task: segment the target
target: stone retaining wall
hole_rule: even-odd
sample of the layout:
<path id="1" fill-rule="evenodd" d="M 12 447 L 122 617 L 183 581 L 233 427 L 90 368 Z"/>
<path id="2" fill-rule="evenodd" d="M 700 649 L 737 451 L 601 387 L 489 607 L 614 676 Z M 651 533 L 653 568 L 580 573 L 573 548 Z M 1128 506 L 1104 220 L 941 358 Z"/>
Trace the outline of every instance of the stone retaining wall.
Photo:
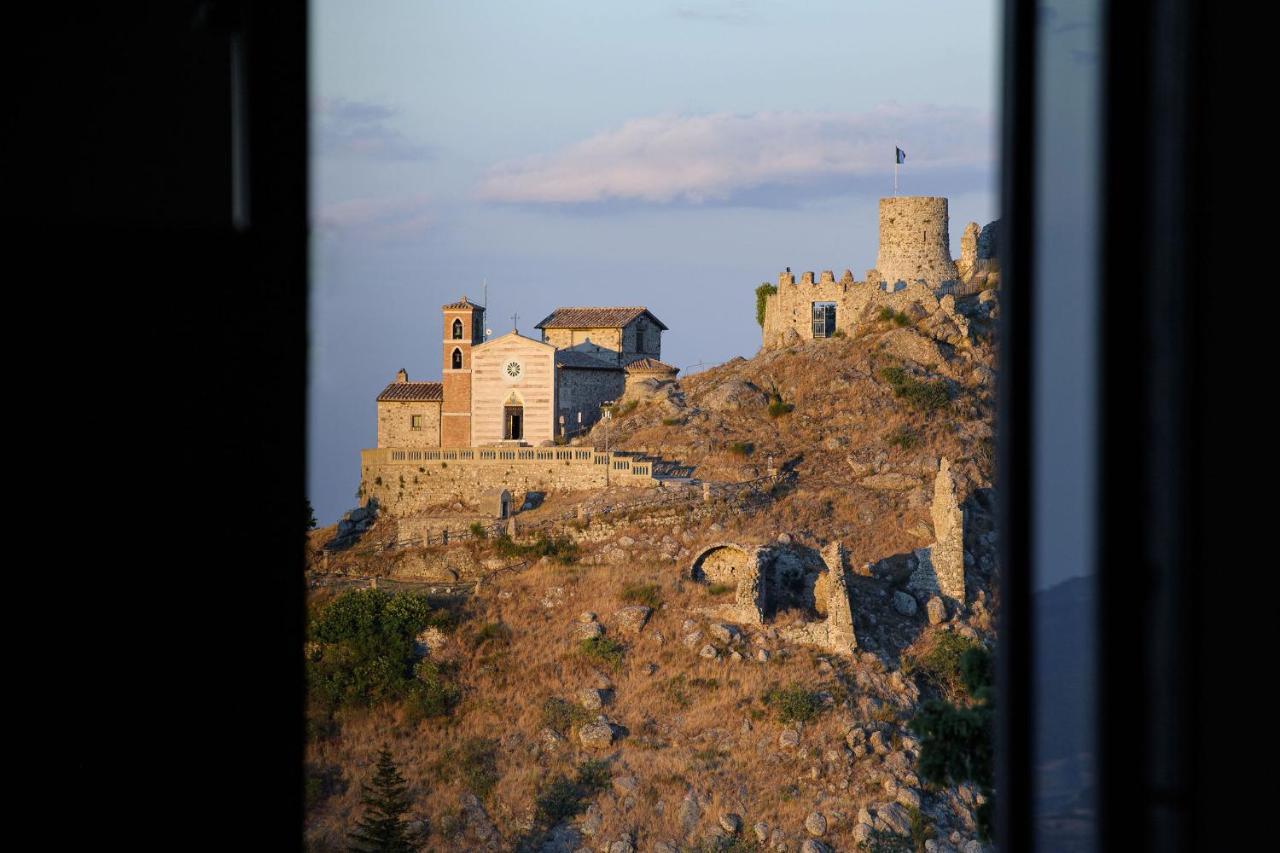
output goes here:
<path id="1" fill-rule="evenodd" d="M 588 448 L 564 447 L 546 448 L 488 447 L 443 449 L 382 448 L 362 450 L 362 498 L 376 498 L 385 511 L 395 517 L 409 516 L 429 506 L 454 502 L 475 505 L 486 492 L 504 487 L 516 494 L 532 491 L 546 492 L 604 488 L 609 484 L 629 486 L 658 486 L 649 461 L 614 451 L 607 454 Z"/>

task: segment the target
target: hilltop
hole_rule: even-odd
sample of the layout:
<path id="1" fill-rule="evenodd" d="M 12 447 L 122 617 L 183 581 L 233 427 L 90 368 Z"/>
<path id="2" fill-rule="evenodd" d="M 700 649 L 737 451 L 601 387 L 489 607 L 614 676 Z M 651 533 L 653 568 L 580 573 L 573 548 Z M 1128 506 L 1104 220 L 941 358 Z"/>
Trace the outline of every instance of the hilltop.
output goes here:
<path id="1" fill-rule="evenodd" d="M 309 714 L 307 839 L 310 850 L 345 849 L 345 832 L 360 815 L 360 791 L 378 746 L 387 741 L 409 784 L 416 824 L 430 850 L 734 850 L 978 849 L 979 786 L 930 783 L 919 766 L 923 745 L 909 725 L 931 697 L 973 706 L 960 666 L 961 652 L 990 645 L 997 606 L 991 507 L 994 375 L 991 295 L 950 301 L 933 314 L 877 313 L 843 336 L 763 351 L 670 383 L 651 382 L 618 401 L 608 426 L 610 446 L 678 459 L 717 491 L 704 502 L 698 483 L 653 489 L 555 494 L 516 517 L 522 531 L 513 541 L 489 531 L 458 542 L 382 549 L 403 536 L 392 518 L 365 520 L 356 546 L 322 557 L 334 527 L 311 533 L 313 640 L 308 650 L 314 688 Z M 691 577 L 690 561 L 716 542 L 775 551 L 799 567 L 785 582 L 811 594 L 788 600 L 761 625 L 734 622 L 713 608 L 733 600 L 732 587 Z M 935 540 L 929 505 L 941 459 L 948 459 L 966 509 L 965 602 L 944 607 L 906 587 L 916 551 Z M 361 608 L 398 608 L 395 624 L 412 624 L 418 646 L 401 650 L 412 673 L 352 677 L 343 633 L 360 621 L 331 616 L 344 595 L 336 573 L 386 578 Z M 793 629 L 812 620 L 825 570 L 814 554 L 836 540 L 847 550 L 857 651 L 851 656 L 795 641 Z M 421 611 L 389 597 L 399 587 L 427 595 Z M 603 423 L 578 442 L 604 445 Z"/>

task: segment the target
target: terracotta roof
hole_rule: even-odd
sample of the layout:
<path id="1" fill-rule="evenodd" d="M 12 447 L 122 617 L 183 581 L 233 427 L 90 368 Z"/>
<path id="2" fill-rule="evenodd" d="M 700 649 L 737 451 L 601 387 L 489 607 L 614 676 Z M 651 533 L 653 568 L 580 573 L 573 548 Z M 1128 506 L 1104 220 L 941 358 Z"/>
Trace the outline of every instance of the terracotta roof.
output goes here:
<path id="1" fill-rule="evenodd" d="M 646 307 L 560 307 L 534 327 L 537 328 L 569 328 L 573 329 L 592 328 L 620 328 L 642 315 L 646 315 L 660 328 L 664 330 L 668 328 L 654 315 Z"/>
<path id="2" fill-rule="evenodd" d="M 443 401 L 443 383 L 429 382 L 393 382 L 384 389 L 377 397 L 377 401 L 416 402 Z"/>
<path id="3" fill-rule="evenodd" d="M 626 365 L 625 370 L 628 372 L 648 372 L 677 373 L 678 368 L 655 359 L 646 357 L 635 360 Z"/>
<path id="4" fill-rule="evenodd" d="M 555 356 L 557 366 L 571 368 L 620 370 L 620 366 L 617 361 L 615 354 L 611 353 L 612 358 L 608 361 L 576 350 L 558 350 Z"/>
<path id="5" fill-rule="evenodd" d="M 463 298 L 456 302 L 450 303 L 442 306 L 442 310 L 459 309 L 475 309 L 484 307 L 471 302 L 469 299 L 464 296 Z"/>

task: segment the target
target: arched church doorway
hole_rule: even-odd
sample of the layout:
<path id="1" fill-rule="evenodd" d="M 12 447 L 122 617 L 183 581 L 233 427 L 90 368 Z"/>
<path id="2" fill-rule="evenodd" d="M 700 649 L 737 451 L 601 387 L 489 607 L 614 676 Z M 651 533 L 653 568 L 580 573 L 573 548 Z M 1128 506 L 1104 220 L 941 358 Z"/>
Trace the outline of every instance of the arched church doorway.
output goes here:
<path id="1" fill-rule="evenodd" d="M 504 407 L 504 439 L 509 440 L 520 440 L 523 436 L 523 407 L 518 405 L 508 405 Z"/>
<path id="2" fill-rule="evenodd" d="M 504 405 L 504 412 L 503 416 L 504 424 L 504 440 L 521 440 L 523 436 L 524 416 L 522 401 L 518 395 L 513 392 L 507 399 Z"/>

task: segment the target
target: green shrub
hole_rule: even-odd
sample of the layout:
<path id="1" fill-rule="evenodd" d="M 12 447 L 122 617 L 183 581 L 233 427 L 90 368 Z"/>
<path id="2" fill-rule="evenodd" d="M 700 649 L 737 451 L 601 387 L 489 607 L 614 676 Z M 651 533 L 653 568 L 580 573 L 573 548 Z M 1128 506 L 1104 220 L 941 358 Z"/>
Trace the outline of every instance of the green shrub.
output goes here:
<path id="1" fill-rule="evenodd" d="M 589 795 L 608 788 L 611 780 L 611 774 L 608 762 L 601 759 L 589 759 L 577 765 L 576 784 L 580 791 Z"/>
<path id="2" fill-rule="evenodd" d="M 404 593 L 390 594 L 380 589 L 348 591 L 334 599 L 311 619 L 308 635 L 319 647 L 307 662 L 308 687 L 314 697 L 330 709 L 412 698 L 417 688 L 411 672 L 416 658 L 414 639 L 434 618 L 425 597 Z"/>
<path id="3" fill-rule="evenodd" d="M 770 283 L 764 282 L 755 289 L 756 301 L 756 318 L 759 326 L 764 327 L 767 300 L 769 296 L 777 292 L 777 287 Z"/>
<path id="4" fill-rule="evenodd" d="M 972 651 L 985 652 L 981 644 L 953 632 L 942 632 L 937 634 L 927 648 L 916 654 L 905 656 L 902 667 L 904 674 L 921 676 L 946 696 L 954 698 L 970 695 L 966 684 L 964 663 L 966 654 Z"/>
<path id="5" fill-rule="evenodd" d="M 488 528 L 480 522 L 477 521 L 470 524 L 468 529 L 472 536 L 478 539 L 486 539 L 488 536 Z"/>
<path id="6" fill-rule="evenodd" d="M 770 403 L 768 407 L 768 412 L 770 416 L 776 418 L 790 413 L 794 408 L 794 404 L 784 402 L 780 397 L 775 397 Z"/>
<path id="7" fill-rule="evenodd" d="M 887 441 L 891 446 L 895 446 L 908 451 L 917 445 L 919 438 L 915 433 L 905 426 L 899 428 L 889 435 Z"/>
<path id="8" fill-rule="evenodd" d="M 660 608 L 661 604 L 660 587 L 656 584 L 640 584 L 628 581 L 624 586 L 620 598 L 625 602 L 636 604 L 642 604 L 654 609 Z"/>
<path id="9" fill-rule="evenodd" d="M 608 787 L 611 777 L 608 762 L 601 760 L 587 760 L 577 766 L 574 781 L 570 780 L 562 774 L 558 774 L 540 793 L 536 800 L 536 812 L 539 819 L 545 826 L 551 826 L 575 815 L 584 810 L 588 798 Z"/>
<path id="10" fill-rule="evenodd" d="M 457 746 L 446 748 L 432 766 L 437 778 L 444 782 L 458 781 L 480 799 L 486 799 L 501 778 L 497 768 L 497 742 L 490 739 L 473 737 L 465 740 Z"/>
<path id="11" fill-rule="evenodd" d="M 538 817 L 548 825 L 556 824 L 579 813 L 583 807 L 577 787 L 563 775 L 557 775 L 536 799 L 536 809 Z"/>
<path id="12" fill-rule="evenodd" d="M 624 650 L 623 645 L 617 641 L 601 636 L 584 639 L 580 642 L 579 650 L 584 656 L 615 669 L 621 666 Z"/>
<path id="13" fill-rule="evenodd" d="M 541 532 L 533 543 L 527 544 L 516 543 L 505 532 L 494 539 L 494 547 L 498 555 L 505 558 L 528 557 L 548 557 L 557 562 L 566 565 L 574 563 L 578 559 L 579 545 L 567 536 L 550 538 Z"/>
<path id="14" fill-rule="evenodd" d="M 682 419 L 678 417 L 674 417 L 672 418 L 663 418 L 661 422 L 666 426 L 674 426 L 679 425 L 682 421 Z"/>
<path id="15" fill-rule="evenodd" d="M 541 714 L 543 726 L 551 729 L 562 735 L 567 736 L 571 729 L 587 722 L 591 719 L 590 714 L 579 705 L 558 697 L 549 697 L 542 705 Z"/>
<path id="16" fill-rule="evenodd" d="M 511 631 L 507 626 L 501 623 L 486 623 L 477 630 L 471 639 L 472 649 L 478 649 L 484 644 L 492 642 L 505 644 L 510 641 Z"/>
<path id="17" fill-rule="evenodd" d="M 890 385 L 896 396 L 905 400 L 915 408 L 927 412 L 944 406 L 949 402 L 950 398 L 946 383 L 941 380 L 923 382 L 915 379 L 903 367 L 886 367 L 881 369 L 880 375 Z"/>
<path id="18" fill-rule="evenodd" d="M 406 706 L 411 723 L 427 718 L 442 717 L 448 715 L 461 699 L 461 691 L 449 678 L 453 671 L 438 663 L 423 659 L 415 668 L 416 680 L 409 684 Z"/>
<path id="19" fill-rule="evenodd" d="M 751 442 L 732 441 L 727 446 L 727 450 L 734 455 L 747 456 L 751 454 L 754 450 L 754 446 Z"/>
<path id="20" fill-rule="evenodd" d="M 718 583 L 711 583 L 706 588 L 708 594 L 714 596 L 719 596 L 733 591 L 737 588 L 732 584 Z"/>
<path id="21" fill-rule="evenodd" d="M 762 698 L 765 705 L 774 710 L 781 722 L 806 722 L 816 718 L 821 709 L 821 705 L 816 695 L 800 685 L 793 683 L 786 688 L 772 687 L 768 689 Z"/>
<path id="22" fill-rule="evenodd" d="M 891 322 L 900 327 L 906 326 L 910 324 L 911 320 L 909 316 L 903 312 L 894 310 L 886 306 L 881 308 L 878 315 L 880 320 L 886 322 Z"/>

